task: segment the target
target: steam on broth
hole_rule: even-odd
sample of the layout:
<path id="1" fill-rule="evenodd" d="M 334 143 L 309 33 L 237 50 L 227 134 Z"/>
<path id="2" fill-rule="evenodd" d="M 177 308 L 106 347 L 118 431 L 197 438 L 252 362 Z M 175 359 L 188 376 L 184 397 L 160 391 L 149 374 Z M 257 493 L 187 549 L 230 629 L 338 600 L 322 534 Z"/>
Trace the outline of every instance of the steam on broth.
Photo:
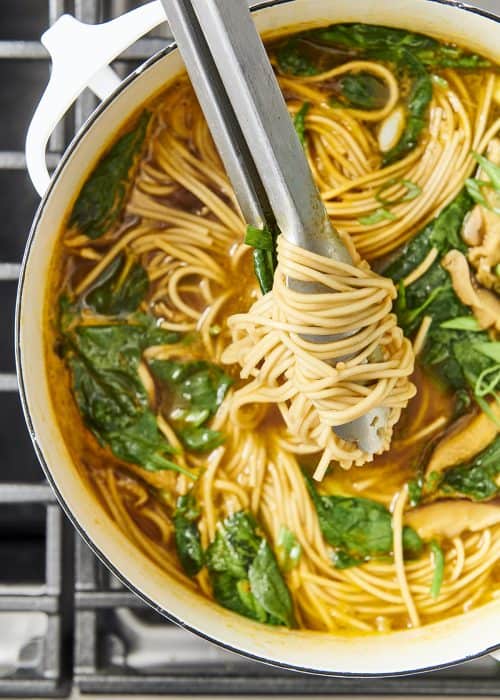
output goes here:
<path id="1" fill-rule="evenodd" d="M 272 230 L 253 231 L 245 243 L 246 227 L 187 77 L 181 76 L 125 126 L 89 176 L 71 209 L 55 254 L 47 310 L 47 364 L 55 411 L 76 465 L 90 482 L 103 507 L 128 538 L 170 576 L 234 612 L 265 624 L 342 633 L 384 632 L 423 625 L 462 613 L 498 597 L 500 540 L 500 342 L 500 138 L 500 84 L 495 64 L 462 48 L 403 30 L 358 24 L 333 26 L 279 39 L 268 47 L 293 121 L 334 226 L 382 278 L 358 260 L 362 284 L 371 286 L 373 310 L 391 304 L 402 334 L 392 316 L 390 329 L 376 336 L 382 349 L 376 381 L 386 384 L 396 424 L 390 449 L 365 465 L 338 440 L 329 453 L 318 436 L 316 417 L 284 390 L 292 370 L 274 341 L 281 330 L 268 308 L 277 292 L 276 244 L 289 255 Z M 347 378 L 329 409 L 349 410 L 355 391 L 369 395 L 371 377 Z M 366 295 L 349 309 L 359 327 L 358 316 Z M 267 381 L 253 385 L 271 356 Z M 366 320 L 366 338 L 377 327 Z M 339 285 L 341 271 L 334 269 L 331 278 Z"/>

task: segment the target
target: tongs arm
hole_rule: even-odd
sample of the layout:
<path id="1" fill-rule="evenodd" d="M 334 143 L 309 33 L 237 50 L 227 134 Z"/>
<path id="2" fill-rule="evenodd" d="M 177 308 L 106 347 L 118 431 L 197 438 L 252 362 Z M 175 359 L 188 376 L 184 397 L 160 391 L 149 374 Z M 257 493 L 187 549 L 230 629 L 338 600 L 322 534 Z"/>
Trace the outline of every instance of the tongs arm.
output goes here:
<path id="1" fill-rule="evenodd" d="M 244 216 L 248 223 L 256 224 L 259 217 L 268 218 L 271 209 L 281 233 L 294 244 L 344 262 L 351 262 L 350 255 L 331 225 L 313 178 L 261 39 L 254 25 L 245 0 L 163 0 L 167 15 L 203 109 L 209 120 L 216 144 L 233 185 Z"/>
<path id="2" fill-rule="evenodd" d="M 245 0 L 162 0 L 172 30 L 184 59 L 192 83 L 208 122 L 216 145 L 234 189 L 246 222 L 261 227 L 264 223 L 275 221 L 282 234 L 293 244 L 341 262 L 352 263 L 351 255 L 331 224 L 290 117 L 282 94 L 262 42 L 251 17 Z M 381 444 L 377 428 L 386 421 L 387 410 L 380 407 L 349 423 L 334 429 L 343 439 L 356 441 L 366 452 L 377 452 Z M 311 293 L 324 291 L 319 285 L 288 280 L 289 285 Z M 315 338 L 318 342 L 326 342 L 338 336 Z"/>
<path id="3" fill-rule="evenodd" d="M 210 125 L 211 132 L 235 192 L 244 218 L 247 223 L 261 228 L 272 215 L 270 205 L 256 168 L 252 155 L 242 132 L 211 52 L 201 28 L 191 0 L 162 0 L 169 22 L 186 65 L 189 76 L 205 116 Z"/>

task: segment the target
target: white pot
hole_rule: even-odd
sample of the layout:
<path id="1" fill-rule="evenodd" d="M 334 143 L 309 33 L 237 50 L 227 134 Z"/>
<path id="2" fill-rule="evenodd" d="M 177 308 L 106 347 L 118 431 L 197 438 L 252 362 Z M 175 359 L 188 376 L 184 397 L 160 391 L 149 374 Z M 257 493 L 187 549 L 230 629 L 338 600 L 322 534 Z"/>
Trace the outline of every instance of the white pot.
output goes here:
<path id="1" fill-rule="evenodd" d="M 152 58 L 116 88 L 97 109 L 73 141 L 45 192 L 31 231 L 21 275 L 17 312 L 16 346 L 19 381 L 26 418 L 38 456 L 63 508 L 84 538 L 111 570 L 133 591 L 162 614 L 206 638 L 249 657 L 291 669 L 342 676 L 396 675 L 438 668 L 489 653 L 500 647 L 500 599 L 470 613 L 425 627 L 378 636 L 344 638 L 325 633 L 293 631 L 261 625 L 220 608 L 168 578 L 124 536 L 97 503 L 96 498 L 72 462 L 54 415 L 46 372 L 43 331 L 44 309 L 51 258 L 66 211 L 85 178 L 122 123 L 144 102 L 161 90 L 163 85 L 183 69 L 177 50 L 164 50 Z M 127 45 L 164 19 L 160 3 L 154 2 L 110 23 L 96 28 L 86 27 L 67 17 L 59 21 L 59 29 L 50 30 L 45 41 L 55 60 L 51 84 L 30 131 L 27 152 L 28 166 L 40 192 L 48 182 L 43 156 L 47 136 L 63 111 L 84 87 L 90 83 L 101 96 L 116 82 L 109 69 L 99 70 Z M 357 21 L 398 26 L 425 33 L 441 35 L 499 62 L 500 28 L 495 18 L 463 5 L 430 0 L 283 0 L 259 3 L 254 18 L 262 33 L 284 28 Z"/>

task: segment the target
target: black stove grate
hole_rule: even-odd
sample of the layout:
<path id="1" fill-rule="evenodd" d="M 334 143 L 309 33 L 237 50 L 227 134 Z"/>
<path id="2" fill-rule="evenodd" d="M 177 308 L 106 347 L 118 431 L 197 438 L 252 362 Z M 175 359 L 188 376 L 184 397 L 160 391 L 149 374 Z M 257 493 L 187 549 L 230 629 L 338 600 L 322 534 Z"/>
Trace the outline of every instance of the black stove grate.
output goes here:
<path id="1" fill-rule="evenodd" d="M 446 671 L 404 678 L 362 681 L 321 678 L 277 670 L 224 651 L 167 622 L 125 589 L 99 562 L 73 530 L 58 507 L 36 461 L 22 417 L 15 378 L 12 340 L 15 294 L 21 256 L 37 200 L 26 173 L 23 147 L 28 121 L 49 77 L 48 58 L 38 39 L 44 29 L 66 11 L 89 23 L 104 21 L 141 3 L 130 0 L 2 0 L 0 11 L 0 112 L 3 116 L 0 138 L 0 326 L 4 340 L 0 345 L 0 633 L 0 697 L 66 697 L 76 687 L 81 693 L 140 694 L 284 695 L 411 694 L 500 696 L 500 666 L 490 656 Z M 54 168 L 66 144 L 95 106 L 95 98 L 86 92 L 51 137 L 48 163 Z M 132 46 L 114 66 L 123 75 L 162 46 L 165 31 L 161 29 Z M 500 0 L 490 0 L 489 9 L 500 9 Z"/>

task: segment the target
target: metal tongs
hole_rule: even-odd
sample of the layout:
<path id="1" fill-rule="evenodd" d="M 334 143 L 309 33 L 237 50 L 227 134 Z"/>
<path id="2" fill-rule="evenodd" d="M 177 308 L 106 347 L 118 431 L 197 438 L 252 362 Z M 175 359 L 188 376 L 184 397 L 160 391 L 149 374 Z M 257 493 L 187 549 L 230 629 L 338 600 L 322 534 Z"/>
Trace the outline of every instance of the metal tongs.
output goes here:
<path id="1" fill-rule="evenodd" d="M 246 222 L 259 228 L 274 218 L 282 234 L 291 243 L 316 253 L 347 263 L 353 262 L 350 254 L 331 224 L 312 175 L 263 44 L 251 17 L 246 0 L 162 0 L 172 32 L 176 40 L 187 70 Z M 387 409 L 379 408 L 371 411 L 360 418 L 334 429 L 339 436 L 358 445 L 364 452 L 375 454 L 382 448 L 379 432 L 387 421 Z M 322 291 L 309 283 L 306 292 Z M 313 338 L 325 342 L 339 336 Z"/>

